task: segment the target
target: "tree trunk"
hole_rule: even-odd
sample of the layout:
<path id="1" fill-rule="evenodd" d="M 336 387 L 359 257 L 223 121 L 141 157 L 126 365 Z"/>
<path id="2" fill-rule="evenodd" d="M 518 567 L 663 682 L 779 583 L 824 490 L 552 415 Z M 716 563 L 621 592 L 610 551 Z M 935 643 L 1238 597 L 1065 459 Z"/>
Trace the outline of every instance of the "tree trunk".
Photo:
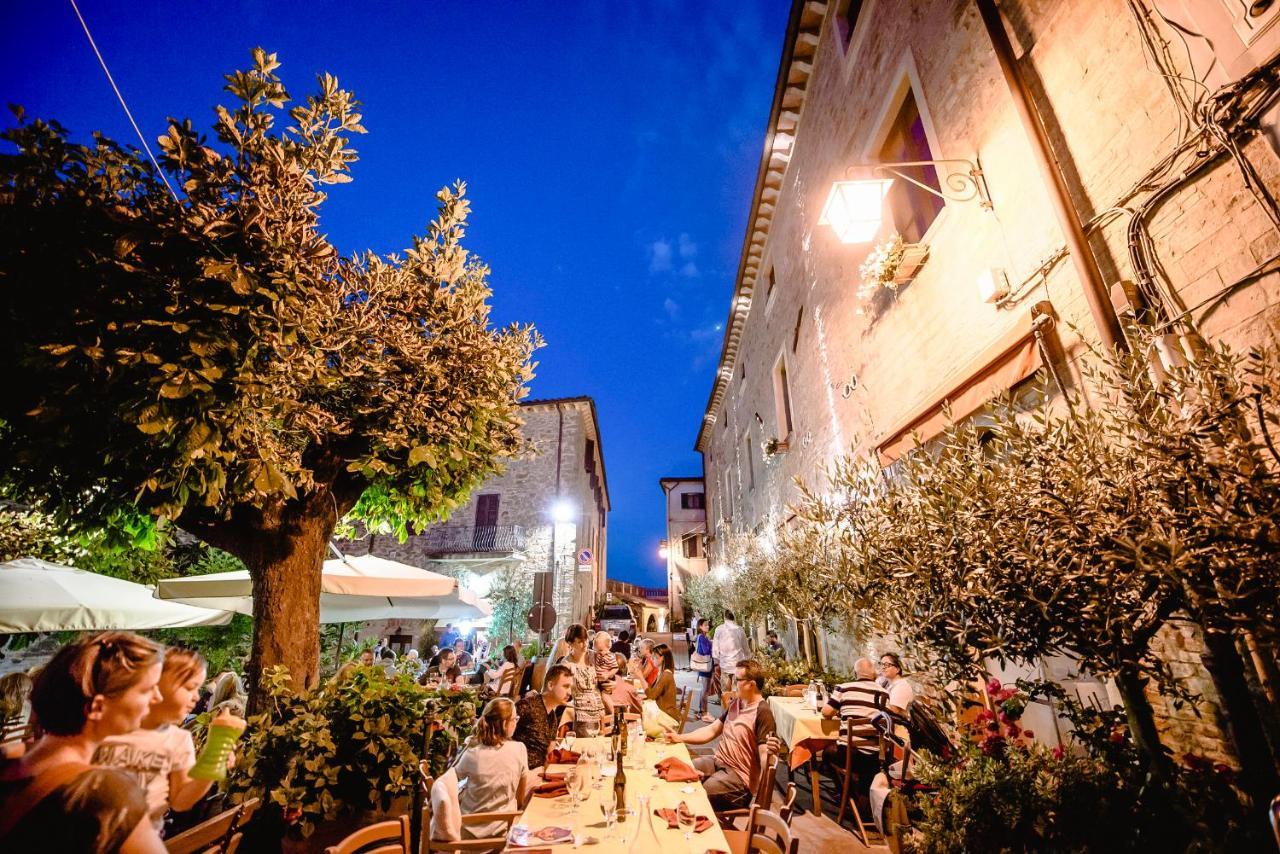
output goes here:
<path id="1" fill-rule="evenodd" d="M 1255 807 L 1265 806 L 1280 787 L 1280 779 L 1265 731 L 1246 678 L 1244 662 L 1232 637 L 1220 632 L 1204 630 L 1206 652 L 1201 661 L 1212 678 L 1218 693 L 1229 736 L 1234 743 L 1235 753 L 1241 765 L 1240 783 L 1245 792 L 1253 799 Z"/>
<path id="2" fill-rule="evenodd" d="M 1147 680 L 1132 668 L 1122 668 L 1115 676 L 1117 687 L 1123 699 L 1130 732 L 1136 747 L 1149 763 L 1153 776 L 1162 781 L 1169 781 L 1173 777 L 1170 759 L 1163 749 L 1155 723 L 1153 709 L 1145 690 Z"/>
<path id="3" fill-rule="evenodd" d="M 284 665 L 290 671 L 295 689 L 311 688 L 318 683 L 320 643 L 319 606 L 321 567 L 327 551 L 328 541 L 336 524 L 333 511 L 319 502 L 311 501 L 278 530 L 259 535 L 263 542 L 250 544 L 245 562 L 253 579 L 254 629 L 250 678 L 250 711 L 258 711 L 263 695 L 261 675 L 274 665 Z"/>

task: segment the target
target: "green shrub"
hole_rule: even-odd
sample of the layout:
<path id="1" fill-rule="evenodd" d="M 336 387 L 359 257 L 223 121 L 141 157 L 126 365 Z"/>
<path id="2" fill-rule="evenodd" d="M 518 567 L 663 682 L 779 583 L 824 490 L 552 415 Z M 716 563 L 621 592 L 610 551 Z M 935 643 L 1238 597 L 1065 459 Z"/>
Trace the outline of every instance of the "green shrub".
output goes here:
<path id="1" fill-rule="evenodd" d="M 418 686 L 409 674 L 400 671 L 389 678 L 381 667 L 358 668 L 345 680 L 332 679 L 309 691 L 292 692 L 288 671 L 278 666 L 264 676 L 269 699 L 267 711 L 251 717 L 231 781 L 233 800 L 261 797 L 267 822 L 278 822 L 291 837 L 308 836 L 319 822 L 366 811 L 387 812 L 396 799 L 413 795 L 419 758 L 429 758 L 434 775 L 440 774 L 457 744 L 469 734 L 476 715 L 474 696 L 467 691 L 439 691 Z M 422 746 L 429 707 L 443 726 L 431 735 L 425 754 Z"/>

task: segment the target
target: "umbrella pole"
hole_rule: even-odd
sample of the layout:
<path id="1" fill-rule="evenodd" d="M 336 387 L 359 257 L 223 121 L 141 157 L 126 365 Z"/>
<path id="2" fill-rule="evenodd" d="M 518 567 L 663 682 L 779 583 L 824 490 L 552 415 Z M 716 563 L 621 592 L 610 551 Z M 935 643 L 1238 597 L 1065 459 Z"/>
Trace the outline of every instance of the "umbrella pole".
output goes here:
<path id="1" fill-rule="evenodd" d="M 340 669 L 343 662 L 341 660 L 341 654 L 345 629 L 345 622 L 339 622 L 339 633 L 337 641 L 337 645 L 335 651 L 335 670 Z"/>

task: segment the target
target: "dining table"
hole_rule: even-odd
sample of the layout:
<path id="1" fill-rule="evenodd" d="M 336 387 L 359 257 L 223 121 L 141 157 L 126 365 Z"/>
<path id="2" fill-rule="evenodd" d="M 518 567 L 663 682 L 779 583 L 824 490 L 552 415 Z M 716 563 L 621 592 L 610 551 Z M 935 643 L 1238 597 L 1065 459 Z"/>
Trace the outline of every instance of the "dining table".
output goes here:
<path id="1" fill-rule="evenodd" d="M 788 750 L 788 767 L 793 772 L 808 763 L 813 794 L 813 813 L 821 817 L 820 776 L 815 758 L 824 750 L 837 742 L 840 732 L 839 718 L 826 718 L 802 697 L 770 696 L 767 701 L 775 723 L 777 737 Z"/>
<path id="2" fill-rule="evenodd" d="M 602 852 L 626 851 L 641 854 L 664 854 L 724 852 L 728 854 L 747 854 L 748 841 L 746 832 L 721 829 L 701 782 L 668 782 L 660 778 L 655 770 L 658 763 L 671 756 L 691 765 L 691 757 L 686 745 L 645 740 L 641 757 L 628 753 L 625 768 L 627 813 L 624 820 L 606 827 L 602 805 L 615 802 L 614 785 L 617 764 L 609 762 L 610 737 L 581 738 L 567 737 L 563 746 L 580 754 L 592 749 L 601 759 L 600 775 L 584 800 L 575 804 L 569 795 L 542 797 L 534 796 L 512 827 L 507 853 L 542 851 L 546 854 L 567 854 L 578 849 L 573 840 L 552 844 L 535 837 L 522 846 L 513 843 L 518 836 L 559 828 L 574 834 L 584 850 Z M 670 828 L 667 821 L 655 814 L 656 809 L 676 809 L 683 802 L 695 815 L 709 818 L 710 825 L 686 842 L 684 829 Z M 642 822 L 649 821 L 654 832 L 648 844 L 638 844 Z M 567 772 L 574 766 L 550 766 L 545 770 L 548 775 Z M 638 815 L 641 796 L 647 797 L 647 815 Z"/>

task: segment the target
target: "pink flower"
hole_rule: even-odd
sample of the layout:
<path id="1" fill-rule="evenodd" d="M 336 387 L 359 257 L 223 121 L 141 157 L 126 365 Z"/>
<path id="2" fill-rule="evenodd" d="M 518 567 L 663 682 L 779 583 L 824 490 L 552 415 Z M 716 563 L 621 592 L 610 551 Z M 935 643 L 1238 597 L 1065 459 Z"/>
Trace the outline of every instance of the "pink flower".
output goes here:
<path id="1" fill-rule="evenodd" d="M 988 682 L 986 685 L 986 689 L 989 694 L 994 695 L 999 693 L 1002 691 L 1002 687 L 1001 683 L 998 679 L 993 677 Z"/>
<path id="2" fill-rule="evenodd" d="M 1054 759 L 1058 760 L 1062 760 L 1065 755 L 1065 751 L 1063 746 L 1059 745 L 1055 746 L 1051 752 Z"/>

